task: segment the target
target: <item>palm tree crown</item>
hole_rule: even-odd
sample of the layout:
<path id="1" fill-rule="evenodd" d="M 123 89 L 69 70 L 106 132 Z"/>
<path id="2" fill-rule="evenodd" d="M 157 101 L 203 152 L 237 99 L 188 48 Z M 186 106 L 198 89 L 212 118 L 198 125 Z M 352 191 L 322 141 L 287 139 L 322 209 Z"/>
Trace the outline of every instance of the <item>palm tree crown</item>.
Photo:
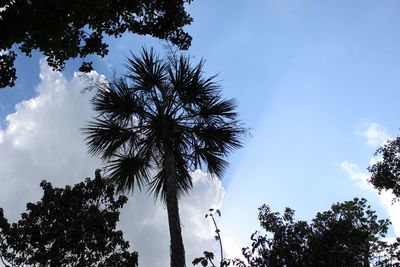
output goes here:
<path id="1" fill-rule="evenodd" d="M 243 130 L 237 118 L 235 100 L 222 98 L 221 89 L 214 81 L 215 76 L 203 79 L 203 61 L 193 67 L 186 56 L 174 56 L 164 59 L 144 49 L 139 57 L 132 55 L 126 66 L 129 74 L 108 84 L 102 84 L 91 104 L 99 115 L 83 130 L 87 135 L 89 150 L 92 155 L 100 155 L 106 163 L 106 173 L 111 181 L 116 184 L 118 189 L 124 191 L 134 190 L 135 185 L 139 188 L 146 187 L 168 204 L 172 198 L 178 198 L 192 187 L 190 172 L 197 168 L 207 167 L 208 174 L 220 177 L 228 165 L 224 158 L 229 152 L 240 147 Z M 175 223 L 179 225 L 179 217 Z"/>

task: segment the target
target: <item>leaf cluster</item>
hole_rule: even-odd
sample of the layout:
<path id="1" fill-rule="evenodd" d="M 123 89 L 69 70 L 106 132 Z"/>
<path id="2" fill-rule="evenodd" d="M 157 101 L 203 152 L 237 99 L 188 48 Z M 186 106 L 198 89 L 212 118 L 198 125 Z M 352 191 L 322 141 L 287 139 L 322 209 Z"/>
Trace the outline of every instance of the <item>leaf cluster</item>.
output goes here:
<path id="1" fill-rule="evenodd" d="M 16 74 L 14 64 L 16 51 L 19 51 L 30 57 L 33 50 L 40 50 L 47 58 L 48 64 L 56 70 L 61 70 L 64 66 L 66 60 L 79 57 L 83 58 L 91 54 L 96 54 L 102 56 L 108 55 L 108 46 L 104 39 L 104 35 L 119 37 L 126 32 L 142 35 L 150 35 L 157 38 L 167 40 L 184 50 L 190 46 L 191 38 L 182 28 L 191 23 L 192 19 L 186 11 L 184 6 L 192 0 L 119 0 L 115 1 L 105 0 L 75 0 L 71 1 L 53 0 L 35 0 L 25 1 L 3 0 L 0 3 L 0 50 L 3 54 L 0 58 L 0 87 L 15 86 Z"/>
<path id="2" fill-rule="evenodd" d="M 391 260 L 400 259 L 399 243 L 389 244 L 380 240 L 385 236 L 390 224 L 389 220 L 378 220 L 375 212 L 366 204 L 366 200 L 356 198 L 351 201 L 333 204 L 330 210 L 317 214 L 310 224 L 304 221 L 294 221 L 294 210 L 287 208 L 281 216 L 279 212 L 272 212 L 268 206 L 264 205 L 260 208 L 259 218 L 261 226 L 268 234 L 264 235 L 259 232 L 254 233 L 251 238 L 253 242 L 251 248 L 244 248 L 243 253 L 249 266 L 253 267 L 264 266 L 272 267 L 331 266 L 369 266 L 373 263 L 385 266 Z M 244 262 L 236 260 L 237 266 L 246 266 Z"/>
<path id="3" fill-rule="evenodd" d="M 390 224 L 389 220 L 380 220 L 365 199 L 354 198 L 354 200 L 333 204 L 330 210 L 318 213 L 310 223 L 303 221 L 296 221 L 294 215 L 294 209 L 286 208 L 283 214 L 272 211 L 268 205 L 264 205 L 259 208 L 259 214 L 258 218 L 264 234 L 257 230 L 251 237 L 252 243 L 251 247 L 242 248 L 242 253 L 246 260 L 236 259 L 222 259 L 219 266 L 258 267 L 299 267 L 318 266 L 322 267 L 341 266 L 397 266 L 392 264 L 400 260 L 400 238 L 391 243 L 381 240 L 386 234 Z M 216 266 L 213 262 L 214 256 L 212 252 L 205 251 L 203 256 L 195 259 L 193 265 L 201 264 L 203 266 Z"/>
<path id="4" fill-rule="evenodd" d="M 71 187 L 55 188 L 48 181 L 42 181 L 40 185 L 44 191 L 42 198 L 38 203 L 27 203 L 27 212 L 23 213 L 20 220 L 16 223 L 9 224 L 2 211 L 0 208 L 0 258 L 6 266 L 116 266 L 137 266 L 137 252 L 129 252 L 129 243 L 123 239 L 123 232 L 115 229 L 119 218 L 119 211 L 128 199 L 124 196 L 114 197 L 114 187 L 101 178 L 98 171 L 94 180 L 88 178 L 84 181 Z"/>
<path id="5" fill-rule="evenodd" d="M 391 190 L 394 196 L 394 200 L 400 200 L 400 137 L 397 137 L 396 139 L 388 141 L 385 145 L 381 147 L 376 151 L 375 156 L 381 156 L 383 160 L 380 160 L 368 168 L 371 175 L 369 182 L 377 189 L 381 192 L 383 190 Z"/>

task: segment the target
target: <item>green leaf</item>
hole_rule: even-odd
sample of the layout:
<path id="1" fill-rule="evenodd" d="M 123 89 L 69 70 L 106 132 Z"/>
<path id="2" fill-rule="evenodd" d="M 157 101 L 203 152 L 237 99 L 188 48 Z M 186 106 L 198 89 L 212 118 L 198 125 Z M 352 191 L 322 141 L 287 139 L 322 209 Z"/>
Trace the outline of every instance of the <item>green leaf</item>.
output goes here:
<path id="1" fill-rule="evenodd" d="M 193 265 L 197 265 L 198 264 L 202 261 L 203 257 L 198 257 L 200 258 L 195 258 L 192 262 Z"/>

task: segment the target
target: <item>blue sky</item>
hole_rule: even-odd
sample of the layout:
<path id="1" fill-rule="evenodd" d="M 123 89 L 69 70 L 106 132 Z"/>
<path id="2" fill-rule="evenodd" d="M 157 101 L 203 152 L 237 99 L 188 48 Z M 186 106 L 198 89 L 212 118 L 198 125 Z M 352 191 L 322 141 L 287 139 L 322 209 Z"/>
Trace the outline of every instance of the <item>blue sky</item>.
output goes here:
<path id="1" fill-rule="evenodd" d="M 291 1 L 287 0 L 259 1 L 195 0 L 188 9 L 195 21 L 187 29 L 194 39 L 189 52 L 194 61 L 206 59 L 205 72 L 210 75 L 218 73 L 226 97 L 237 98 L 241 117 L 246 126 L 251 128 L 251 136 L 245 140 L 244 148 L 230 156 L 231 167 L 223 178 L 225 194 L 222 204 L 222 230 L 233 245 L 239 247 L 247 245 L 250 234 L 257 229 L 257 208 L 264 203 L 270 204 L 273 210 L 281 211 L 286 206 L 294 208 L 299 219 L 311 219 L 316 212 L 328 209 L 333 202 L 349 200 L 355 197 L 366 197 L 383 218 L 400 212 L 399 206 L 389 207 L 385 200 L 360 182 L 368 176 L 366 170 L 376 148 L 385 138 L 398 136 L 400 111 L 398 103 L 400 96 L 400 1 L 353 1 Z M 33 58 L 19 57 L 17 63 L 19 77 L 16 88 L 0 90 L 0 127 L 6 132 L 8 125 L 5 119 L 7 115 L 15 112 L 15 105 L 40 94 L 34 89 L 41 81 L 39 77 L 40 68 L 39 64 L 40 54 L 34 54 Z M 163 53 L 163 43 L 150 37 L 125 36 L 120 39 L 110 39 L 110 54 L 104 59 L 93 58 L 97 72 L 110 76 L 123 71 L 122 65 L 129 53 L 139 51 L 142 46 L 153 47 Z M 81 61 L 70 61 L 62 75 L 71 80 Z M 400 236 L 400 224 L 395 233 Z"/>

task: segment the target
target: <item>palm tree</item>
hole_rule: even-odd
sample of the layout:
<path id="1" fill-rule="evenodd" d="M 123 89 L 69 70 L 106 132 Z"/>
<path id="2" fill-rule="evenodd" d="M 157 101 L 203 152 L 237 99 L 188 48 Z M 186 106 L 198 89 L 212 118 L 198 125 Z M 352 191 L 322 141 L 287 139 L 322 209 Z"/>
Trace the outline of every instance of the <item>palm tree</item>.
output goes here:
<path id="1" fill-rule="evenodd" d="M 127 64 L 128 74 L 108 84 L 102 84 L 92 102 L 94 109 L 99 114 L 84 130 L 91 155 L 100 155 L 106 163 L 105 169 L 107 177 L 122 191 L 132 191 L 136 186 L 140 189 L 144 186 L 166 203 L 170 233 L 171 267 L 185 267 L 185 255 L 181 232 L 178 203 L 179 197 L 191 189 L 192 183 L 190 172 L 197 168 L 207 167 L 210 177 L 220 177 L 228 165 L 225 158 L 230 151 L 241 147 L 241 138 L 244 131 L 237 118 L 235 100 L 222 98 L 220 88 L 214 81 L 215 77 L 203 78 L 203 61 L 193 67 L 186 56 L 171 56 L 167 58 L 161 58 L 152 51 L 143 50 L 139 57 L 132 55 Z"/>

